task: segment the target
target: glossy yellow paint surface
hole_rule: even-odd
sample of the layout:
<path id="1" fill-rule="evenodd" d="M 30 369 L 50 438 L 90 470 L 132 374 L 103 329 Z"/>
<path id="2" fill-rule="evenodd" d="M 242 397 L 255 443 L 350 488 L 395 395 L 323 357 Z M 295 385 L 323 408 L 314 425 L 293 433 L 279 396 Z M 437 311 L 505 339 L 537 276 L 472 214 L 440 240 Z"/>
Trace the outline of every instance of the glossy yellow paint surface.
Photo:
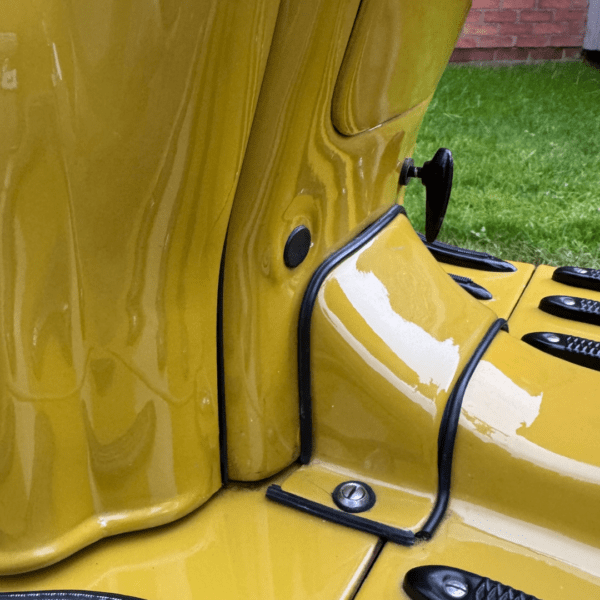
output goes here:
<path id="1" fill-rule="evenodd" d="M 152 530 L 104 540 L 51 568 L 23 576 L 0 578 L 0 592 L 51 589 L 80 589 L 127 594 L 150 600 L 196 600 L 200 598 L 229 600 L 268 599 L 327 600 L 352 598 L 358 581 L 372 558 L 377 542 L 376 537 L 334 525 L 267 501 L 264 484 L 256 487 L 234 487 L 220 492 L 203 507 L 177 522 Z"/>
<path id="2" fill-rule="evenodd" d="M 600 292 L 570 286 L 553 281 L 551 276 L 556 268 L 548 266 L 539 266 L 536 270 L 532 280 L 525 290 L 509 322 L 512 334 L 516 337 L 520 338 L 527 333 L 539 331 L 547 331 L 575 335 L 600 341 L 600 331 L 597 326 L 578 322 L 554 316 L 539 310 L 539 303 L 542 298 L 553 295 L 560 295 L 580 297 L 600 301 Z"/>
<path id="3" fill-rule="evenodd" d="M 486 289 L 492 294 L 493 298 L 482 302 L 496 313 L 500 318 L 509 319 L 523 292 L 534 272 L 535 267 L 529 263 L 511 262 L 518 270 L 514 272 L 491 272 L 440 263 L 441 267 L 447 272 L 469 278 Z"/>
<path id="4" fill-rule="evenodd" d="M 333 463 L 325 463 L 316 458 L 307 466 L 303 466 L 292 473 L 281 485 L 282 489 L 325 506 L 339 510 L 332 497 L 332 493 L 338 485 L 346 481 L 358 479 L 370 485 L 376 496 L 376 501 L 373 507 L 367 511 L 360 513 L 360 517 L 390 526 L 395 528 L 417 530 L 423 525 L 433 506 L 434 494 L 419 492 L 370 477 L 368 473 L 361 473 L 341 467 Z"/>
<path id="5" fill-rule="evenodd" d="M 325 257 L 348 241 L 396 200 L 399 170 L 404 158 L 413 152 L 416 136 L 430 97 L 390 121 L 360 135 L 345 137 L 336 132 L 331 120 L 333 92 L 359 6 L 359 0 L 283 0 L 229 228 L 225 276 L 224 313 L 225 376 L 230 474 L 233 478 L 245 480 L 261 479 L 285 467 L 298 456 L 298 400 L 296 368 L 296 328 L 301 299 L 310 277 Z M 305 261 L 292 271 L 282 262 L 285 243 L 292 230 L 303 223 L 312 232 L 312 246 Z M 416 31 L 409 41 L 425 53 L 432 50 Z M 396 63 L 396 53 L 376 67 L 383 72 Z M 442 46 L 436 59 L 443 65 L 451 47 Z"/>
<path id="6" fill-rule="evenodd" d="M 367 0 L 362 2 L 337 81 L 333 98 L 332 119 L 336 128 L 344 135 L 353 135 L 376 126 L 401 114 L 428 98 L 434 92 L 458 37 L 472 0 L 423 0 L 416 2 L 412 0 Z"/>
<path id="7" fill-rule="evenodd" d="M 597 440 L 600 427 L 600 411 L 598 405 L 600 373 L 553 357 L 536 349 L 506 333 L 501 332 L 478 366 L 465 394 L 454 456 L 453 497 L 472 502 L 594 546 L 600 546 L 600 522 L 596 516 L 600 497 L 600 447 Z"/>
<path id="8" fill-rule="evenodd" d="M 467 293 L 448 277 L 417 236 L 406 217 L 400 215 L 373 240 L 333 270 L 322 285 L 314 311 L 312 325 L 312 384 L 315 457 L 402 486 L 406 486 L 433 494 L 437 487 L 437 438 L 442 412 L 455 382 L 478 344 L 497 317 L 494 313 Z"/>
<path id="9" fill-rule="evenodd" d="M 545 600 L 564 600 L 568 598 L 594 599 L 600 597 L 600 550 L 555 534 L 552 530 L 532 526 L 526 523 L 468 503 L 451 502 L 451 514 L 431 541 L 408 549 L 387 543 L 358 594 L 355 600 L 408 600 L 408 596 L 401 588 L 406 572 L 413 567 L 430 564 L 447 565 L 483 575 Z"/>
<path id="10" fill-rule="evenodd" d="M 159 525 L 191 512 L 219 489 L 215 322 L 219 265 L 232 203 L 225 281 L 225 357 L 230 469 L 234 478 L 258 480 L 289 465 L 299 451 L 295 333 L 301 296 L 317 265 L 396 201 L 399 165 L 412 152 L 420 123 L 467 9 L 466 1 L 282 0 L 270 0 L 137 3 L 133 0 L 91 5 L 4 1 L 0 37 L 0 199 L 2 236 L 0 282 L 0 591 L 77 588 L 159 598 L 352 598 L 378 549 L 377 539 L 272 503 L 265 499 L 266 484 L 232 486 L 177 523 L 100 542 L 50 568 L 19 576 L 6 575 L 46 566 L 107 535 Z M 408 567 L 437 561 L 480 572 L 545 598 L 597 598 L 599 581 L 600 413 L 596 405 L 600 374 L 547 356 L 515 339 L 527 331 L 546 329 L 595 337 L 594 329 L 545 315 L 536 309 L 541 295 L 576 292 L 550 281 L 551 268 L 539 268 L 511 319 L 511 335 L 501 332 L 477 368 L 465 395 L 454 461 L 451 513 L 431 542 L 408 549 L 387 545 L 357 597 L 403 597 L 399 585 Z M 461 370 L 496 315 L 508 316 L 533 268 L 520 265 L 517 274 L 473 277 L 496 295 L 486 308 L 453 283 L 417 238 L 405 217 L 399 217 L 375 239 L 333 271 L 320 291 L 313 321 L 314 464 L 279 477 L 284 489 L 332 507 L 331 492 L 341 480 L 360 477 L 372 483 L 379 498 L 367 518 L 398 527 L 416 529 L 428 514 L 436 487 L 437 435 L 443 407 Z M 294 271 L 286 268 L 281 257 L 288 234 L 300 223 L 309 227 L 314 241 L 306 261 Z"/>
<path id="11" fill-rule="evenodd" d="M 451 281 L 414 234 L 406 218 L 400 216 L 359 251 L 336 267 L 322 285 L 315 308 L 312 328 L 314 463 L 295 472 L 282 484 L 283 489 L 333 508 L 331 493 L 343 480 L 364 479 L 377 492 L 377 504 L 361 516 L 388 525 L 416 530 L 428 514 L 436 488 L 438 431 L 441 412 L 458 373 L 495 316 Z M 600 465 L 598 393 L 600 373 L 561 360 L 538 351 L 508 333 L 500 332 L 477 366 L 464 395 L 453 463 L 450 516 L 431 543 L 391 550 L 391 562 L 382 555 L 358 597 L 404 597 L 398 586 L 407 569 L 420 564 L 448 564 L 475 571 L 545 597 L 562 598 L 566 590 L 599 594 L 600 521 L 596 518 L 600 489 Z M 531 308 L 530 294 L 549 293 L 567 293 L 548 279 L 553 269 L 540 268 L 514 313 Z M 525 579 L 510 575 L 524 559 Z M 546 595 L 550 580 L 563 594 Z M 390 578 L 393 563 L 400 572 L 393 583 Z M 530 588 L 550 573 L 541 588 Z M 377 576 L 381 560 L 386 575 Z M 524 267 L 520 278 L 532 272 Z"/>
<path id="12" fill-rule="evenodd" d="M 163 523 L 187 513 L 213 494 L 220 486 L 218 441 L 215 321 L 219 265 L 230 210 L 279 6 L 277 0 L 256 0 L 240 3 L 114 0 L 101 3 L 7 0 L 1 4 L 0 32 L 0 182 L 1 231 L 0 288 L 0 573 L 23 571 L 52 563 L 104 535 Z"/>

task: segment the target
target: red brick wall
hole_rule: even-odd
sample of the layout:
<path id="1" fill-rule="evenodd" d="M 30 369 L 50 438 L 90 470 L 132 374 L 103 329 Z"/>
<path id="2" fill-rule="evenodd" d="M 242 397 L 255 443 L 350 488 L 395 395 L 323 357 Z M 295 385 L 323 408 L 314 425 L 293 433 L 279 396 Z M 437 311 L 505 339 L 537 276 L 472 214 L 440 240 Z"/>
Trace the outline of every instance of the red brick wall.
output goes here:
<path id="1" fill-rule="evenodd" d="M 579 56 L 583 42 L 587 15 L 588 0 L 473 0 L 473 4 L 451 60 L 455 62 L 482 61 L 501 61 L 556 60 L 573 58 Z"/>

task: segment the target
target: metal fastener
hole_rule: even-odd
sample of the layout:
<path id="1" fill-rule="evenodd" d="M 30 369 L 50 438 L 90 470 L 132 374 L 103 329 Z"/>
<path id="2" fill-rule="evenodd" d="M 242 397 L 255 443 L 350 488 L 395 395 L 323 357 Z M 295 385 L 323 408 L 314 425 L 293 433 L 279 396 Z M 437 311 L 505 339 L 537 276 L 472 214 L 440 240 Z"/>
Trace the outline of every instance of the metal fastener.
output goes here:
<path id="1" fill-rule="evenodd" d="M 345 500 L 352 501 L 357 501 L 361 500 L 365 497 L 367 493 L 363 486 L 358 484 L 348 484 L 343 486 L 341 490 L 341 494 Z"/>
<path id="2" fill-rule="evenodd" d="M 444 584 L 444 589 L 446 593 L 450 598 L 457 599 L 464 598 L 468 594 L 469 588 L 466 582 L 455 579 L 448 579 Z"/>
<path id="3" fill-rule="evenodd" d="M 581 274 L 585 274 L 589 271 L 588 270 L 584 268 L 574 267 L 574 271 L 577 273 Z"/>
<path id="4" fill-rule="evenodd" d="M 574 306 L 576 303 L 574 299 L 570 297 L 563 297 L 562 300 L 565 305 L 570 306 Z"/>
<path id="5" fill-rule="evenodd" d="M 347 512 L 356 513 L 368 510 L 374 505 L 376 498 L 375 494 L 372 488 L 364 482 L 356 481 L 349 481 L 341 484 L 336 487 L 332 495 L 335 503 L 339 508 Z"/>
<path id="6" fill-rule="evenodd" d="M 556 343 L 560 342 L 560 338 L 558 335 L 551 333 L 549 333 L 545 335 L 546 340 L 552 343 Z"/>

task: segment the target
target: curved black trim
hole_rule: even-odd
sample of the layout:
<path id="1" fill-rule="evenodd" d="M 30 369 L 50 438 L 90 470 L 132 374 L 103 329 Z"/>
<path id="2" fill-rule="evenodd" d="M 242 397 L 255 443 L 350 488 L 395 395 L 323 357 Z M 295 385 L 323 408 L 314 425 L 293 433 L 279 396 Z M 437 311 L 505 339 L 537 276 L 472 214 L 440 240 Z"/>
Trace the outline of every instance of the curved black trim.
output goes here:
<path id="1" fill-rule="evenodd" d="M 295 494 L 282 490 L 279 485 L 270 485 L 265 495 L 271 500 L 328 521 L 354 529 L 378 536 L 383 539 L 405 546 L 412 546 L 415 541 L 415 534 L 411 531 L 392 527 L 352 514 L 335 509 L 301 497 Z"/>
<path id="2" fill-rule="evenodd" d="M 310 463 L 313 442 L 310 349 L 310 333 L 312 313 L 319 289 L 327 276 L 338 264 L 358 250 L 389 224 L 398 215 L 407 213 L 401 205 L 393 205 L 384 215 L 364 229 L 360 234 L 342 248 L 332 254 L 317 268 L 308 285 L 303 298 L 300 310 L 297 339 L 298 371 L 299 403 L 300 435 L 300 463 L 305 464 Z"/>
<path id="3" fill-rule="evenodd" d="M 0 593 L 0 599 L 5 600 L 141 600 L 137 597 L 119 594 L 82 590 L 44 590 L 40 591 L 30 591 L 8 592 Z"/>
<path id="4" fill-rule="evenodd" d="M 220 469 L 222 484 L 223 486 L 227 485 L 229 479 L 228 474 L 227 432 L 226 423 L 225 388 L 224 363 L 223 334 L 223 298 L 224 274 L 227 239 L 226 237 L 221 259 L 218 286 L 217 313 L 217 338 L 216 342 L 217 356 L 217 384 L 219 441 Z"/>
<path id="5" fill-rule="evenodd" d="M 430 539 L 440 523 L 446 511 L 449 501 L 450 493 L 452 462 L 455 442 L 463 398 L 469 382 L 479 362 L 499 331 L 505 327 L 506 320 L 499 318 L 492 324 L 479 344 L 458 379 L 448 399 L 441 419 L 438 440 L 438 489 L 435 504 L 423 528 L 415 536 L 422 539 Z"/>

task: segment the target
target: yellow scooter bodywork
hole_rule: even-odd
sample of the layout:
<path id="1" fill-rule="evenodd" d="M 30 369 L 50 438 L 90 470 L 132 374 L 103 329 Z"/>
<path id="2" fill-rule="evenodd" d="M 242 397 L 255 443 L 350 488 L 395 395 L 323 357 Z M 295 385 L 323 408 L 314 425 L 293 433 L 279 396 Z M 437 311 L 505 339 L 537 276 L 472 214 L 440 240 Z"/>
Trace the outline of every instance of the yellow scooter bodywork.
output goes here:
<path id="1" fill-rule="evenodd" d="M 0 8 L 0 47 L 4 86 L 0 91 L 2 119 L 0 142 L 2 217 L 2 343 L 0 347 L 1 395 L 0 524 L 0 573 L 15 572 L 46 566 L 107 535 L 158 525 L 183 516 L 208 499 L 221 487 L 217 395 L 216 322 L 219 269 L 226 230 L 278 11 L 278 1 L 260 0 L 236 4 L 213 1 L 192 3 L 119 1 L 95 4 L 9 0 Z"/>
<path id="2" fill-rule="evenodd" d="M 380 215 L 396 198 L 401 161 L 412 153 L 420 124 L 468 9 L 467 1 L 422 3 L 421 14 L 412 1 L 363 2 L 357 21 L 358 0 L 305 0 L 287 3 L 280 12 L 251 137 L 230 222 L 225 267 L 224 308 L 224 347 L 229 469 L 232 479 L 258 480 L 278 472 L 298 456 L 296 348 L 297 317 L 304 290 L 317 266 L 333 251 L 352 239 L 360 229 Z M 291 272 L 281 260 L 288 235 L 300 224 L 310 228 L 313 242 L 306 260 Z M 406 72 L 417 73 L 421 63 L 403 48 L 414 45 L 420 49 L 430 65 L 414 95 L 396 99 L 394 80 Z M 401 43 L 391 45 L 373 38 L 375 13 L 392 14 L 394 21 L 414 24 L 402 32 Z M 370 128 L 356 135 L 346 135 L 335 128 L 335 121 L 364 111 Z M 432 41 L 422 32 L 429 30 L 429 13 L 445 16 L 446 34 Z M 360 78 L 353 82 L 349 65 L 360 65 L 359 74 L 381 75 L 377 93 Z M 388 108 L 378 113 L 382 100 Z M 347 96 L 339 90 L 353 90 Z"/>
<path id="3" fill-rule="evenodd" d="M 469 8 L 467 0 L 263 0 L 141 3 L 133 0 L 91 5 L 8 1 L 0 9 L 0 195 L 2 214 L 0 397 L 0 592 L 75 589 L 160 598 L 408 598 L 401 583 L 408 568 L 440 563 L 476 572 L 547 600 L 600 597 L 600 526 L 596 514 L 600 492 L 598 372 L 551 357 L 519 341 L 524 332 L 550 330 L 600 339 L 592 325 L 570 325 L 536 310 L 541 296 L 566 291 L 550 279 L 553 269 L 515 263 L 515 273 L 494 274 L 438 265 L 401 213 L 331 270 L 318 290 L 310 324 L 311 453 L 300 467 L 297 327 L 303 295 L 319 266 L 403 198 L 396 184 L 402 160 L 412 154 L 419 126 Z M 417 534 L 434 507 L 438 490 L 438 430 L 454 388 L 498 316 L 509 321 L 490 343 L 466 387 L 455 445 L 450 506 L 431 538 L 404 547 L 368 531 L 374 525 Z M 336 485 L 355 478 L 370 484 L 378 500 L 365 514 L 366 531 L 319 517 L 328 511 L 343 515 L 331 498 Z M 306 259 L 293 270 L 281 259 L 288 236 L 299 224 L 309 228 L 313 239 Z M 453 282 L 445 271 L 470 276 L 493 292 L 492 301 L 478 302 Z M 270 485 L 319 507 L 316 516 L 265 498 Z M 222 281 L 222 366 L 219 374 L 217 322 L 220 271 Z"/>

